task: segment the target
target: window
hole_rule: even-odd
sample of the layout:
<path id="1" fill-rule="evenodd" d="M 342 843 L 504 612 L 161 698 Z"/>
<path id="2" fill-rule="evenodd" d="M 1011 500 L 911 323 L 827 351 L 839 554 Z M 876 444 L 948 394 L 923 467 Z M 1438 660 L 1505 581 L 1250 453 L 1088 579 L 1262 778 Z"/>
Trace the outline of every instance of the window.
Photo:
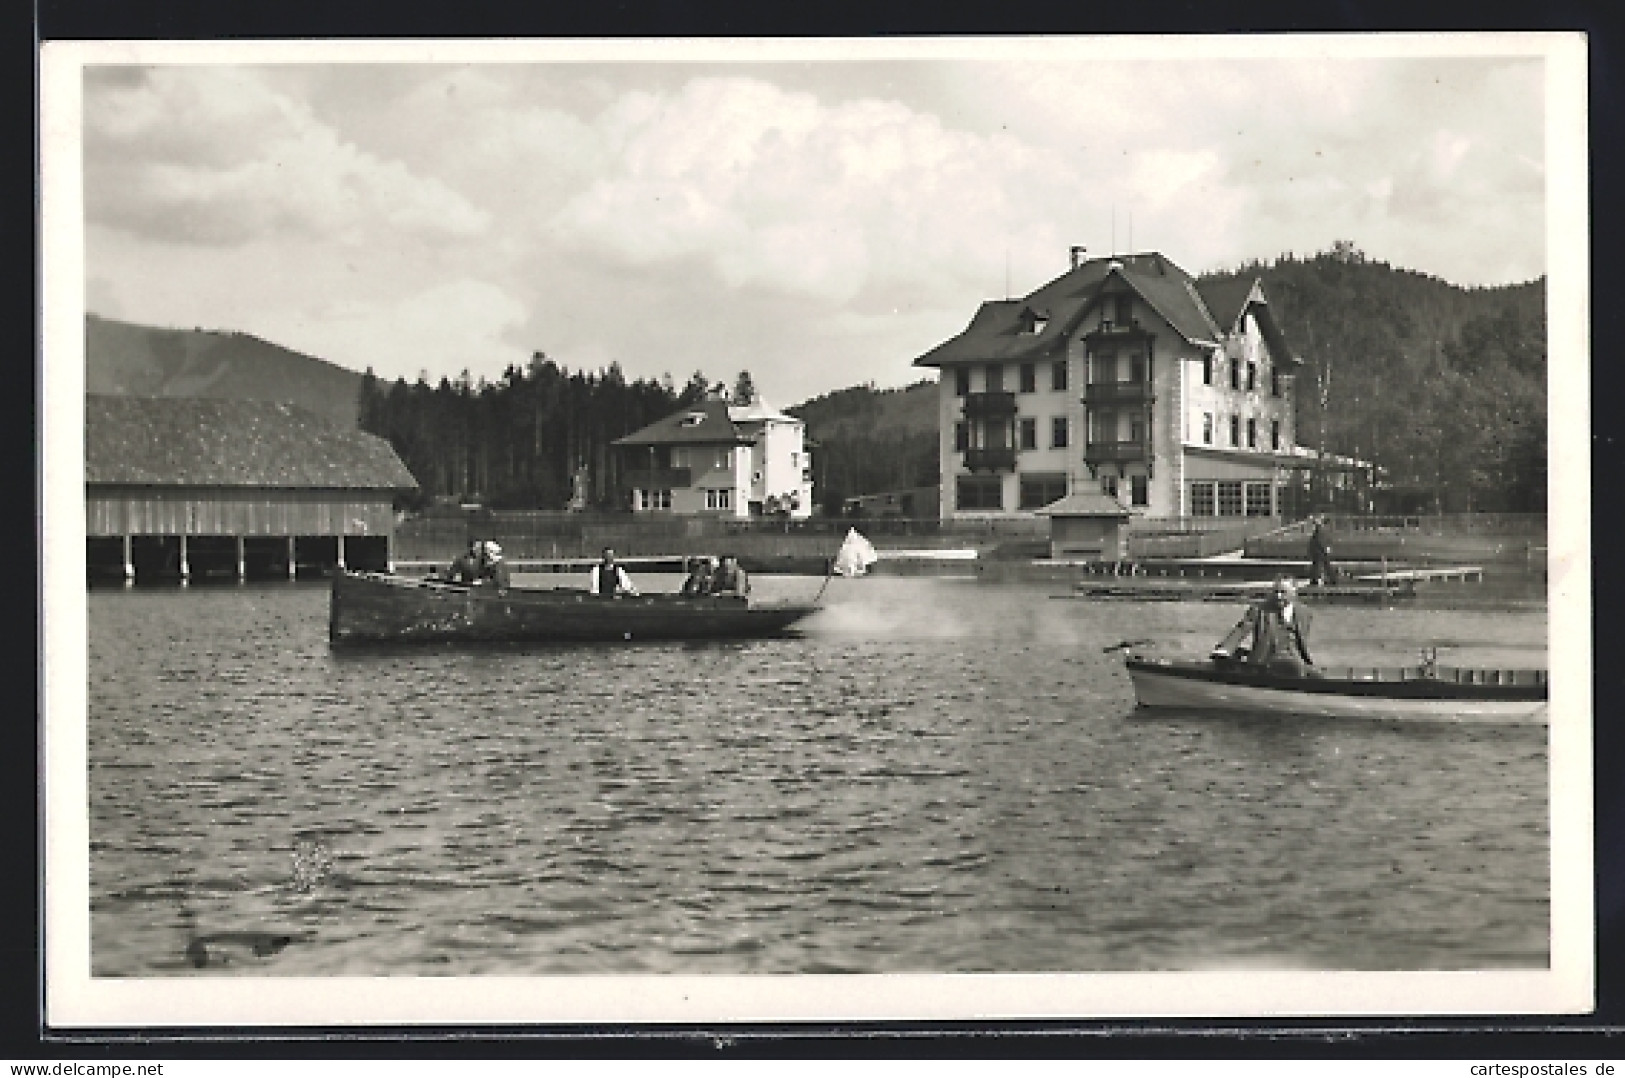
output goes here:
<path id="1" fill-rule="evenodd" d="M 1031 450 L 1036 449 L 1036 419 L 1028 417 L 1019 419 L 1019 448 L 1023 450 Z"/>
<path id="2" fill-rule="evenodd" d="M 1131 504 L 1135 506 L 1148 506 L 1148 477 L 1141 475 L 1134 475 L 1130 477 L 1131 487 Z"/>
<path id="3" fill-rule="evenodd" d="M 792 469 L 796 468 L 800 466 L 800 453 L 792 451 L 790 455 L 790 464 Z"/>
<path id="4" fill-rule="evenodd" d="M 1247 421 L 1247 444 L 1249 448 L 1257 448 L 1257 435 L 1258 431 L 1256 418 L 1249 417 Z"/>
<path id="5" fill-rule="evenodd" d="M 715 470 L 727 470 L 731 469 L 733 462 L 733 451 L 730 449 L 721 449 L 716 452 L 713 466 Z"/>
<path id="6" fill-rule="evenodd" d="M 669 510 L 671 506 L 671 492 L 668 488 L 661 490 L 639 490 L 639 509 L 644 510 Z"/>
<path id="7" fill-rule="evenodd" d="M 955 395 L 961 397 L 967 396 L 970 391 L 970 372 L 968 367 L 959 367 L 954 369 Z"/>
<path id="8" fill-rule="evenodd" d="M 1118 491 L 1118 477 L 1110 474 L 1101 477 L 1101 489 L 1104 494 L 1115 497 Z"/>
<path id="9" fill-rule="evenodd" d="M 1069 422 L 1067 417 L 1052 417 L 1052 431 L 1051 448 L 1066 448 L 1069 443 Z"/>
<path id="10" fill-rule="evenodd" d="M 711 510 L 727 510 L 731 508 L 731 488 L 706 489 L 706 509 Z"/>
<path id="11" fill-rule="evenodd" d="M 1232 415 L 1229 417 L 1230 439 L 1230 445 L 1235 446 L 1240 446 L 1240 419 L 1239 415 Z"/>
<path id="12" fill-rule="evenodd" d="M 1032 318 L 1030 324 L 1030 332 L 1035 335 L 1043 332 L 1047 325 L 1048 319 L 1046 315 L 1036 314 Z"/>
<path id="13" fill-rule="evenodd" d="M 1220 481 L 1216 483 L 1217 509 L 1217 516 L 1241 516 L 1243 512 L 1243 485 L 1240 480 L 1233 481 Z"/>
<path id="14" fill-rule="evenodd" d="M 1065 476 L 1060 474 L 1030 474 L 1021 476 L 1019 483 L 1018 509 L 1031 510 L 1041 508 L 1054 502 L 1065 496 L 1067 492 L 1067 481 Z"/>
<path id="15" fill-rule="evenodd" d="M 1215 491 L 1213 481 L 1196 481 L 1189 484 L 1190 515 L 1194 517 L 1211 517 L 1216 515 Z"/>
<path id="16" fill-rule="evenodd" d="M 1128 442 L 1137 443 L 1142 443 L 1145 439 L 1145 426 L 1144 419 L 1140 416 L 1135 415 L 1130 417 L 1129 434 Z"/>
<path id="17" fill-rule="evenodd" d="M 1281 447 L 1281 424 L 1279 419 L 1271 421 L 1271 450 L 1279 450 Z"/>
<path id="18" fill-rule="evenodd" d="M 1116 351 L 1111 348 L 1094 353 L 1091 382 L 1097 383 L 1115 382 L 1117 377 Z"/>
<path id="19" fill-rule="evenodd" d="M 955 452 L 965 452 L 969 447 L 969 430 L 968 423 L 962 421 L 956 423 L 954 428 L 955 446 Z"/>
<path id="20" fill-rule="evenodd" d="M 1248 361 L 1247 368 L 1246 388 L 1248 392 L 1252 392 L 1256 390 L 1257 386 L 1257 366 L 1256 362 Z"/>
<path id="21" fill-rule="evenodd" d="M 1272 366 L 1270 371 L 1271 395 L 1279 398 L 1282 394 L 1282 383 L 1279 369 Z"/>
<path id="22" fill-rule="evenodd" d="M 1271 484 L 1267 482 L 1246 482 L 1245 487 L 1245 515 L 1249 517 L 1262 516 L 1270 516 L 1272 508 L 1271 501 Z"/>
<path id="23" fill-rule="evenodd" d="M 1058 360 L 1052 364 L 1052 391 L 1064 391 L 1068 389 L 1068 364 L 1066 360 Z"/>
<path id="24" fill-rule="evenodd" d="M 1209 445 L 1213 444 L 1214 432 L 1214 415 L 1210 412 L 1203 412 L 1203 429 L 1202 440 L 1203 444 Z"/>
<path id="25" fill-rule="evenodd" d="M 1003 388 L 1003 366 L 998 364 L 989 364 L 986 368 L 986 392 L 1001 392 Z"/>
<path id="26" fill-rule="evenodd" d="M 1229 365 L 1230 389 L 1235 390 L 1240 390 L 1240 360 L 1232 358 Z"/>
<path id="27" fill-rule="evenodd" d="M 1115 297 L 1114 308 L 1114 318 L 1117 325 L 1126 327 L 1130 325 L 1132 321 L 1133 302 L 1131 296 L 1127 294 L 1120 294 Z"/>
<path id="28" fill-rule="evenodd" d="M 1146 381 L 1145 372 L 1145 360 L 1143 355 L 1137 351 L 1129 355 L 1129 368 L 1128 381 L 1132 383 L 1142 383 Z"/>
<path id="29" fill-rule="evenodd" d="M 1202 361 L 1203 377 L 1203 384 L 1209 386 L 1213 385 L 1213 357 L 1210 355 L 1203 357 Z"/>
<path id="30" fill-rule="evenodd" d="M 956 483 L 956 507 L 961 510 L 1003 510 L 1002 492 L 1003 488 L 1002 480 L 998 477 L 974 476 L 958 476 Z"/>
<path id="31" fill-rule="evenodd" d="M 1019 390 L 1023 393 L 1032 393 L 1036 391 L 1036 369 L 1034 363 L 1021 363 L 1019 370 Z"/>

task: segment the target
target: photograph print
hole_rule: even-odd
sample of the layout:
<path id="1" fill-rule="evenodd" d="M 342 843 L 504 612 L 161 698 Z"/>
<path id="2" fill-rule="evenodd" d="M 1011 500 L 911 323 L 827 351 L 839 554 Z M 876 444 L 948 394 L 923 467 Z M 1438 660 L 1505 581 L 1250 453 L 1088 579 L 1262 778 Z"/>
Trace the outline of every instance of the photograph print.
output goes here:
<path id="1" fill-rule="evenodd" d="M 1578 34 L 741 41 L 50 43 L 43 47 L 44 417 L 45 657 L 47 1021 L 64 1026 L 1573 1014 L 1593 1006 L 1585 42 Z"/>

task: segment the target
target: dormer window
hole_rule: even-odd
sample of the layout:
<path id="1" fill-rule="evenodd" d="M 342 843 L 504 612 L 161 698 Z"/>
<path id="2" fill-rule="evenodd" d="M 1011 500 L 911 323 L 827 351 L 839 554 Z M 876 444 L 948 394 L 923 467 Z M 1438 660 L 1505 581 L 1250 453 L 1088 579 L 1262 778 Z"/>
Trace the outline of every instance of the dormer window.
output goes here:
<path id="1" fill-rule="evenodd" d="M 686 427 L 692 427 L 697 426 L 704 422 L 706 417 L 706 413 L 702 411 L 693 411 L 686 414 L 681 421 L 681 426 Z"/>
<path id="2" fill-rule="evenodd" d="M 1048 322 L 1048 314 L 1027 308 L 1023 310 L 1021 317 L 1021 333 L 1029 335 L 1036 335 L 1043 332 Z"/>
<path id="3" fill-rule="evenodd" d="M 1113 320 L 1118 326 L 1125 327 L 1131 325 L 1133 304 L 1131 295 L 1125 293 L 1114 296 L 1114 311 Z"/>

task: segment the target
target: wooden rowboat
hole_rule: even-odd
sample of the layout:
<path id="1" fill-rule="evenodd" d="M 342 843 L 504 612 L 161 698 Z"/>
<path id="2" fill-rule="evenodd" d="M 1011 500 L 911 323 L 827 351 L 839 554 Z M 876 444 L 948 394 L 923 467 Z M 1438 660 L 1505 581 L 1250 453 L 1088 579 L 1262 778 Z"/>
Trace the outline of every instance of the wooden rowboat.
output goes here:
<path id="1" fill-rule="evenodd" d="M 1128 655 L 1127 665 L 1139 706 L 1326 717 L 1381 717 L 1493 722 L 1547 722 L 1548 678 L 1545 670 L 1485 670 L 1436 666 L 1396 668 L 1325 668 L 1308 677 L 1285 676 L 1243 666 L 1193 660 L 1157 659 Z"/>
<path id="2" fill-rule="evenodd" d="M 369 572 L 344 571 L 333 578 L 329 632 L 333 644 L 420 641 L 604 641 L 693 640 L 763 637 L 779 634 L 818 608 L 803 604 L 758 604 L 736 596 L 693 597 L 665 594 L 603 598 L 575 588 L 510 588 L 500 591 L 488 585 L 469 586 Z"/>

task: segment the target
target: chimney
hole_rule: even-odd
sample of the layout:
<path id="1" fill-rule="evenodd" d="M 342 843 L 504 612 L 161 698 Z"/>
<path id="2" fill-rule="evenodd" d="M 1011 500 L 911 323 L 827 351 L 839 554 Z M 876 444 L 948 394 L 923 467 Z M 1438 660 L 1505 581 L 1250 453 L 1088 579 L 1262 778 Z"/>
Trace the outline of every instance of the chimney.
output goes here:
<path id="1" fill-rule="evenodd" d="M 1086 247 L 1082 245 L 1074 245 L 1070 247 L 1070 257 L 1071 269 L 1076 270 L 1083 260 L 1083 257 L 1086 251 Z"/>

